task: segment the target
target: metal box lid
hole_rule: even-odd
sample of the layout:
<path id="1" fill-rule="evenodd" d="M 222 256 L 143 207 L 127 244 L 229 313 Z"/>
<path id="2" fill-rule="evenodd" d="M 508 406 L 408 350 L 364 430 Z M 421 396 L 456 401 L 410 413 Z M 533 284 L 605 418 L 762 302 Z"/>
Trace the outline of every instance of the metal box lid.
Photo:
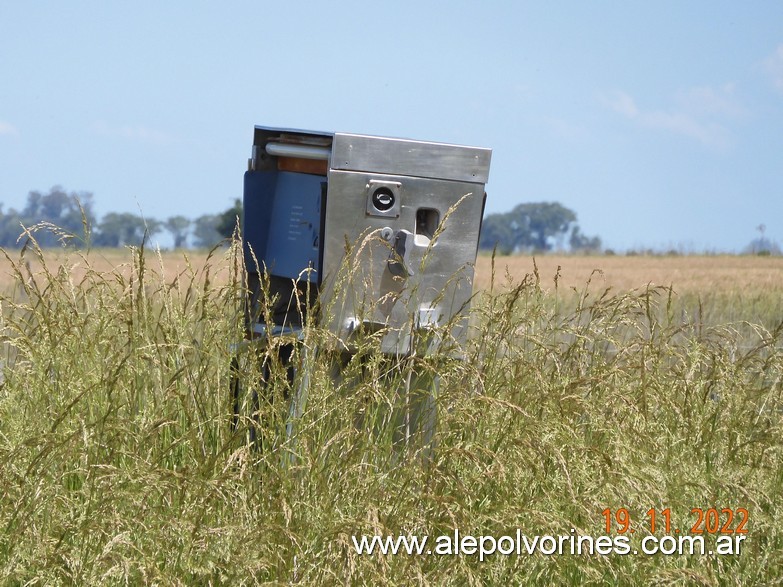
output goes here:
<path id="1" fill-rule="evenodd" d="M 343 133 L 335 133 L 332 148 L 330 167 L 337 170 L 358 171 L 480 183 L 487 183 L 492 149 L 441 143 Z"/>
<path id="2" fill-rule="evenodd" d="M 309 137 L 315 143 L 319 143 L 325 152 L 324 159 L 328 159 L 330 168 L 335 170 L 367 172 L 392 175 L 409 176 L 487 184 L 491 157 L 491 149 L 427 141 L 366 135 L 256 126 L 254 137 L 254 147 L 264 149 L 268 141 L 283 135 L 302 138 Z M 305 157 L 320 158 L 316 154 L 304 155 Z"/>

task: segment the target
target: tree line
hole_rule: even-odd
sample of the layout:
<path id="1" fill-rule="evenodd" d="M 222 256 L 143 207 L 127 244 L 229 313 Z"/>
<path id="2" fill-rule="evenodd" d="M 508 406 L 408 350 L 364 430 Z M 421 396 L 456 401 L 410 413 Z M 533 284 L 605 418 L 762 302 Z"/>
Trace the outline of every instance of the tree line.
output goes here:
<path id="1" fill-rule="evenodd" d="M 36 241 L 43 247 L 59 246 L 68 235 L 97 247 L 119 247 L 146 243 L 152 237 L 165 231 L 171 235 L 175 248 L 195 247 L 200 248 L 212 247 L 233 233 L 237 216 L 241 214 L 241 202 L 237 199 L 233 206 L 221 213 L 203 215 L 193 219 L 178 214 L 162 220 L 126 212 L 108 212 L 99 221 L 94 211 L 93 195 L 88 192 L 66 192 L 61 186 L 54 186 L 46 193 L 35 191 L 29 192 L 25 206 L 20 210 L 12 208 L 5 211 L 0 203 L 0 247 L 11 248 L 23 245 L 26 239 L 20 237 L 25 229 L 33 231 Z"/>
<path id="2" fill-rule="evenodd" d="M 93 194 L 86 192 L 68 192 L 59 186 L 54 186 L 46 193 L 30 191 L 24 208 L 4 210 L 0 203 L 0 247 L 11 248 L 24 244 L 25 239 L 19 239 L 24 229 L 35 229 L 35 238 L 42 248 L 61 245 L 64 235 L 71 235 L 97 247 L 119 247 L 146 243 L 152 237 L 165 231 L 171 235 L 174 248 L 209 248 L 232 235 L 242 211 L 241 201 L 237 199 L 231 207 L 220 213 L 203 215 L 193 219 L 178 214 L 162 220 L 126 212 L 108 212 L 99 221 L 94 212 Z M 597 251 L 601 249 L 601 238 L 584 235 L 577 223 L 576 213 L 558 203 L 521 203 L 509 212 L 489 214 L 483 220 L 479 246 L 483 250 L 496 250 L 502 254 L 535 251 L 543 252 L 558 249 Z"/>
<path id="3" fill-rule="evenodd" d="M 589 251 L 599 251 L 602 245 L 600 237 L 583 235 L 577 221 L 577 216 L 575 212 L 555 202 L 519 204 L 509 212 L 489 214 L 484 218 L 480 237 L 479 248 L 486 250 L 495 250 L 502 254 L 537 251 L 542 252 L 554 250 Z"/>

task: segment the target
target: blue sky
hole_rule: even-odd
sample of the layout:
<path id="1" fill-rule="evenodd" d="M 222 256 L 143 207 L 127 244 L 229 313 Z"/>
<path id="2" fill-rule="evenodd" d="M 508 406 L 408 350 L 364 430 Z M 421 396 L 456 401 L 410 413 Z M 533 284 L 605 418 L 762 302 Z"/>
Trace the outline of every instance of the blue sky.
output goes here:
<path id="1" fill-rule="evenodd" d="M 583 233 L 601 236 L 606 246 L 619 250 L 643 247 L 720 251 L 741 250 L 766 224 L 766 236 L 783 244 L 783 3 L 775 1 L 543 2 L 463 1 L 330 2 L 15 2 L 0 0 L 0 198 L 5 208 L 23 206 L 29 190 L 47 191 L 53 185 L 94 194 L 96 212 L 131 211 L 162 219 L 177 213 L 192 217 L 225 209 L 240 195 L 254 124 L 384 135 L 492 147 L 488 212 L 505 212 L 520 202 L 557 201 L 576 211 Z"/>

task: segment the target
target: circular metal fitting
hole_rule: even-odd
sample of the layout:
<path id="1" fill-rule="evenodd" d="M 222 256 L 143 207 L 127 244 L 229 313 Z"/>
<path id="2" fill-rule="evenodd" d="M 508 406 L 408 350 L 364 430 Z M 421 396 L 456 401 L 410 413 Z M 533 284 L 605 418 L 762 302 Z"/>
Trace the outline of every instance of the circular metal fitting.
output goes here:
<path id="1" fill-rule="evenodd" d="M 390 188 L 382 186 L 375 190 L 372 196 L 372 203 L 375 208 L 380 211 L 383 212 L 390 210 L 395 204 L 395 196 Z"/>

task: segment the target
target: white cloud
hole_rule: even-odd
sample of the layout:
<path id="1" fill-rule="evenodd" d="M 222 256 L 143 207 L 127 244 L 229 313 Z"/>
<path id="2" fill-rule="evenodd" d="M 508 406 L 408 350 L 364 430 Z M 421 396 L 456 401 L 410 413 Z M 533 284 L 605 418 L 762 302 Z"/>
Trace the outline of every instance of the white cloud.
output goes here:
<path id="1" fill-rule="evenodd" d="M 170 135 L 162 131 L 144 126 L 136 126 L 128 125 L 116 126 L 110 125 L 102 121 L 97 121 L 92 126 L 92 131 L 98 134 L 105 136 L 116 137 L 159 145 L 174 143 L 174 138 Z"/>
<path id="2" fill-rule="evenodd" d="M 763 68 L 769 76 L 773 84 L 777 90 L 783 93 L 783 43 L 777 47 L 776 51 L 763 62 Z"/>
<path id="3" fill-rule="evenodd" d="M 627 94 L 623 92 L 616 92 L 615 95 L 604 100 L 608 106 L 618 113 L 628 118 L 635 118 L 638 114 L 638 109 L 633 99 Z"/>
<path id="4" fill-rule="evenodd" d="M 677 100 L 681 107 L 696 116 L 707 115 L 735 117 L 741 117 L 747 114 L 746 110 L 740 103 L 735 95 L 735 86 L 732 82 L 716 88 L 704 86 L 691 88 L 677 93 Z"/>
<path id="5" fill-rule="evenodd" d="M 728 132 L 725 127 L 714 122 L 702 121 L 688 114 L 677 112 L 651 111 L 642 113 L 639 118 L 643 124 L 651 128 L 666 130 L 695 139 L 707 146 L 721 148 L 728 146 Z"/>
<path id="6" fill-rule="evenodd" d="M 710 148 L 723 149 L 729 146 L 730 138 L 727 128 L 715 120 L 716 115 L 724 115 L 730 112 L 735 116 L 741 112 L 740 107 L 718 92 L 707 88 L 695 88 L 680 94 L 680 108 L 669 110 L 640 108 L 633 97 L 624 92 L 619 91 L 608 97 L 603 98 L 604 103 L 612 110 L 642 127 L 670 132 L 696 140 Z"/>
<path id="7" fill-rule="evenodd" d="M 0 135 L 14 136 L 18 136 L 19 134 L 18 130 L 11 124 L 4 121 L 0 120 Z"/>

